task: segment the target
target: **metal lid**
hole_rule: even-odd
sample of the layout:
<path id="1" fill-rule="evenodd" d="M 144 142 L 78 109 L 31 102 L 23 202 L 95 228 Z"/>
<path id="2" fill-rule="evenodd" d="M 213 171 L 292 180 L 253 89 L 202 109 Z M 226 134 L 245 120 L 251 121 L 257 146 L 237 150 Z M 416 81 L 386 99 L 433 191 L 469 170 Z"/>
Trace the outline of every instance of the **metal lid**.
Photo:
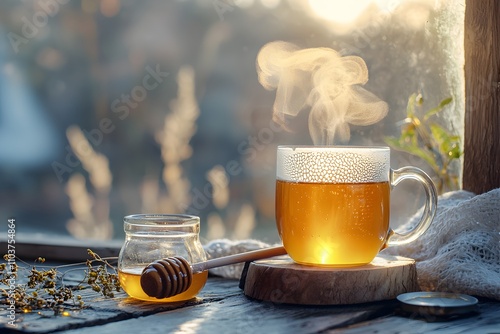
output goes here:
<path id="1" fill-rule="evenodd" d="M 477 306 L 478 300 L 474 297 L 468 295 L 444 292 L 413 292 L 399 295 L 397 298 L 401 304 L 403 310 L 408 312 L 417 313 L 421 315 L 427 315 L 446 316 L 469 313 L 477 311 Z"/>

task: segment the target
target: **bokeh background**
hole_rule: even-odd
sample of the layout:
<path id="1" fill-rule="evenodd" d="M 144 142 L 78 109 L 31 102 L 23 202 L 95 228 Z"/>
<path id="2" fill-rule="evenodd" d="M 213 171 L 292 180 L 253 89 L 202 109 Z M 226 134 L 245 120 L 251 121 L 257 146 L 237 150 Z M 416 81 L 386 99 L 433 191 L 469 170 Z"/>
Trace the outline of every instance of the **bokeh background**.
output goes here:
<path id="1" fill-rule="evenodd" d="M 364 87 L 389 103 L 389 115 L 373 126 L 351 128 L 351 145 L 385 145 L 384 136 L 399 136 L 408 100 L 412 93 L 420 93 L 428 110 L 448 96 L 454 100 L 437 118 L 437 122 L 452 133 L 463 137 L 464 84 L 463 73 L 463 28 L 464 0 L 360 0 L 355 2 L 319 0 L 186 0 L 182 1 L 80 0 L 0 1 L 0 216 L 5 230 L 8 216 L 17 218 L 17 235 L 56 235 L 98 239 L 123 239 L 122 218 L 127 214 L 152 212 L 197 214 L 202 218 L 202 237 L 204 241 L 225 237 L 233 239 L 255 238 L 274 243 L 278 238 L 274 222 L 274 187 L 276 146 L 280 144 L 312 144 L 307 127 L 307 109 L 289 124 L 289 131 L 283 130 L 271 120 L 274 92 L 265 90 L 258 82 L 255 61 L 260 48 L 268 42 L 282 40 L 295 43 L 303 48 L 330 47 L 346 55 L 360 55 L 368 65 L 370 79 Z M 410 181 L 395 188 L 392 198 L 392 226 L 397 227 L 417 211 L 422 202 L 423 191 Z M 392 151 L 392 166 L 416 165 L 436 176 L 424 161 L 405 152 Z M 457 162 L 453 167 L 459 175 L 461 167 Z"/>

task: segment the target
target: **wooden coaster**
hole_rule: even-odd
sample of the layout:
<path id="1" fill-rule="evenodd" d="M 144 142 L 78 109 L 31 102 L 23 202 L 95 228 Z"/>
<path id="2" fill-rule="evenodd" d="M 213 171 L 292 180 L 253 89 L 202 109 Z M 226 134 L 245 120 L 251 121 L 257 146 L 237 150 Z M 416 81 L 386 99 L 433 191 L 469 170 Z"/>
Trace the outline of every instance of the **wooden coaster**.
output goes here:
<path id="1" fill-rule="evenodd" d="M 288 256 L 279 258 L 256 261 L 249 264 L 243 288 L 246 296 L 260 300 L 281 303 L 308 305 L 329 305 L 352 304 L 392 299 L 402 293 L 418 291 L 416 268 L 414 259 L 384 255 L 379 255 L 370 264 L 358 267 L 344 268 L 325 268 L 300 265 L 293 262 Z"/>

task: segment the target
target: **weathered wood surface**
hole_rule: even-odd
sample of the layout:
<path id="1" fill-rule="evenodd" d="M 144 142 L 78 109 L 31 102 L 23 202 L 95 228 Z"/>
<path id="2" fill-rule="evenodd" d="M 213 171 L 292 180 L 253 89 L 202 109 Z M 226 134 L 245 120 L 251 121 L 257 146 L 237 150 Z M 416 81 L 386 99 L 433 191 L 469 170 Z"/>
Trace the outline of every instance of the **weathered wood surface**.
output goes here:
<path id="1" fill-rule="evenodd" d="M 85 307 L 80 310 L 71 310 L 71 303 L 67 304 L 70 316 L 54 316 L 52 311 L 35 312 L 16 314 L 17 328 L 12 328 L 7 325 L 8 319 L 4 310 L 0 311 L 0 333 L 6 332 L 41 333 L 49 333 L 56 331 L 86 327 L 96 330 L 96 326 L 150 315 L 161 312 L 174 310 L 180 308 L 188 308 L 194 305 L 215 303 L 231 296 L 241 294 L 238 283 L 232 280 L 213 279 L 203 290 L 199 297 L 184 303 L 177 303 L 165 304 L 139 301 L 129 297 L 123 292 L 119 293 L 113 298 L 102 297 L 89 289 L 78 291 L 85 303 Z"/>
<path id="2" fill-rule="evenodd" d="M 428 322 L 436 319 L 414 319 L 398 316 L 398 303 L 394 300 L 353 305 L 333 306 L 302 306 L 258 301 L 245 297 L 237 281 L 211 277 L 198 297 L 185 303 L 163 304 L 138 301 L 128 297 L 123 293 L 118 293 L 114 299 L 101 297 L 89 289 L 80 291 L 86 305 L 83 310 L 70 310 L 70 316 L 55 316 L 49 311 L 38 313 L 17 314 L 17 328 L 13 329 L 7 325 L 6 311 L 0 311 L 0 333 L 50 333 L 55 332 L 76 334 L 77 333 L 169 333 L 173 332 L 188 333 L 238 333 L 253 332 L 258 329 L 268 333 L 312 333 L 334 331 L 339 329 L 362 333 L 373 331 L 396 333 L 406 326 L 405 332 L 414 333 L 413 328 L 440 329 L 446 328 L 450 334 L 467 329 L 487 329 L 497 326 L 500 330 L 500 302 L 482 302 L 480 315 L 444 323 L 437 326 Z M 65 275 L 65 284 L 80 282 L 83 276 L 83 269 L 69 272 Z"/>
<path id="3" fill-rule="evenodd" d="M 238 281 L 210 277 L 206 286 L 197 298 L 184 304 L 159 304 L 136 301 L 121 294 L 112 299 L 101 298 L 89 291 L 82 293 L 87 305 L 85 309 L 78 311 L 72 311 L 69 317 L 45 315 L 34 313 L 17 315 L 20 321 L 15 331 L 6 327 L 5 314 L 0 314 L 0 333 L 50 333 L 55 331 L 68 334 L 87 333 L 183 333 L 301 333 L 335 333 L 339 332 L 354 333 L 492 333 L 500 332 L 500 302 L 484 301 L 480 304 L 480 313 L 467 318 L 462 318 L 444 322 L 435 322 L 435 318 L 417 319 L 410 315 L 404 316 L 398 315 L 398 303 L 394 300 L 354 305 L 332 306 L 302 306 L 255 301 L 244 296 L 238 285 Z"/>
<path id="4" fill-rule="evenodd" d="M 479 313 L 474 315 L 457 319 L 445 321 L 441 321 L 431 316 L 425 318 L 408 315 L 404 317 L 398 316 L 381 317 L 367 322 L 363 322 L 340 329 L 329 330 L 324 333 L 336 333 L 359 334 L 375 333 L 394 334 L 410 333 L 441 334 L 454 334 L 458 333 L 469 334 L 491 334 L 500 333 L 500 303 L 483 301 L 479 306 Z"/>
<path id="5" fill-rule="evenodd" d="M 465 14 L 465 93 L 466 97 L 464 147 L 463 188 L 478 194 L 500 187 L 500 33 L 500 1 L 494 0 L 467 0 Z"/>
<path id="6" fill-rule="evenodd" d="M 309 267 L 296 264 L 288 257 L 283 257 L 279 259 L 270 259 L 252 262 L 249 266 L 244 287 L 245 295 L 260 300 L 274 302 L 304 305 L 331 305 L 354 304 L 393 299 L 402 293 L 418 291 L 417 277 L 415 261 L 411 259 L 386 255 L 379 255 L 372 263 L 363 266 L 347 268 L 327 268 Z"/>

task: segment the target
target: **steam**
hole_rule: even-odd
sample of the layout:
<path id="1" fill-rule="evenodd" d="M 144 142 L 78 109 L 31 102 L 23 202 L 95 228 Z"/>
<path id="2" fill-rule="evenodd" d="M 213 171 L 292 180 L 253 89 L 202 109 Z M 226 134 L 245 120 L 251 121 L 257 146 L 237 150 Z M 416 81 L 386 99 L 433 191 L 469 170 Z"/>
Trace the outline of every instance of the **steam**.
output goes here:
<path id="1" fill-rule="evenodd" d="M 299 49 L 295 44 L 279 41 L 266 44 L 260 51 L 257 58 L 257 69 L 259 81 L 263 87 L 269 90 L 276 90 L 276 95 L 273 111 L 273 119 L 282 125 L 286 123 L 286 116 L 295 116 L 306 107 L 310 107 L 309 122 L 309 131 L 315 145 L 332 145 L 336 140 L 347 142 L 350 138 L 350 124 L 364 126 L 373 124 L 385 117 L 388 111 L 388 105 L 373 94 L 360 86 L 365 84 L 368 80 L 368 69 L 363 59 L 356 56 L 342 56 L 334 50 L 327 48 L 321 48 Z"/>

